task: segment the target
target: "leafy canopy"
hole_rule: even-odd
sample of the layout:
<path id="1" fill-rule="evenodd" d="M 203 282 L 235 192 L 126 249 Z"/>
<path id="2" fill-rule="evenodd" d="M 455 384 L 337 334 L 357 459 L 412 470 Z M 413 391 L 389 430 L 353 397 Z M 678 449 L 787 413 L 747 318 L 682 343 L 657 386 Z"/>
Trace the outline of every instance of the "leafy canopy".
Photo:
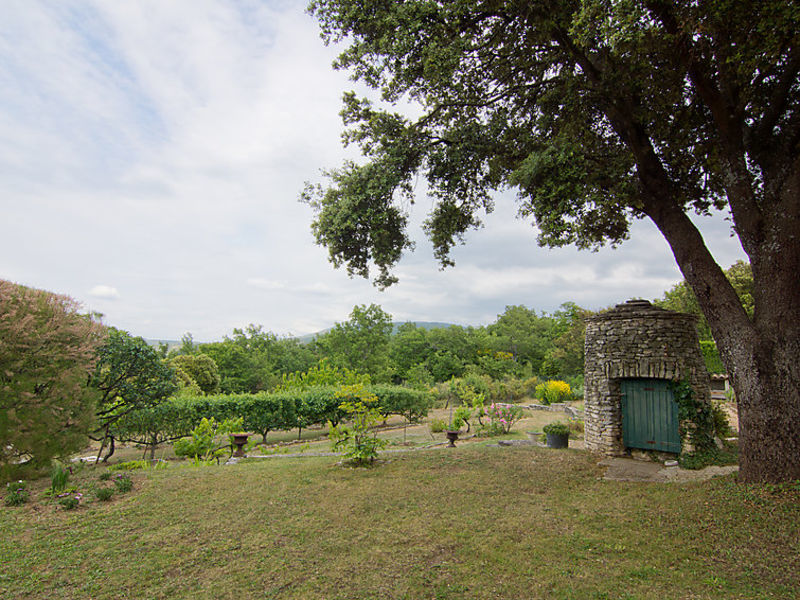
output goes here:
<path id="1" fill-rule="evenodd" d="M 110 328 L 105 342 L 97 349 L 97 360 L 90 384 L 102 393 L 97 408 L 97 418 L 99 429 L 104 431 L 104 436 L 109 435 L 110 427 L 122 417 L 132 411 L 143 408 L 149 408 L 161 403 L 179 388 L 174 370 L 162 360 L 158 351 L 152 347 L 141 337 L 134 337 L 122 330 Z"/>
<path id="2" fill-rule="evenodd" d="M 627 238 L 631 219 L 649 216 L 664 230 L 688 227 L 676 214 L 725 207 L 730 197 L 743 204 L 731 205 L 745 249 L 750 252 L 763 221 L 751 220 L 744 211 L 767 206 L 778 188 L 764 185 L 768 175 L 777 186 L 792 172 L 800 133 L 798 92 L 800 4 L 788 2 L 701 2 L 577 0 L 459 1 L 312 0 L 308 9 L 319 21 L 325 41 L 347 44 L 335 64 L 381 94 L 378 102 L 347 93 L 344 98 L 345 143 L 358 145 L 366 160 L 327 172 L 328 186 L 308 185 L 301 197 L 318 211 L 312 227 L 318 243 L 327 247 L 334 265 L 346 265 L 349 273 L 368 277 L 370 266 L 378 267 L 377 284 L 384 287 L 397 281 L 389 270 L 412 245 L 406 229 L 418 174 L 424 173 L 434 204 L 424 225 L 441 265 L 452 265 L 448 252 L 492 207 L 492 191 L 506 186 L 518 189 L 520 215 L 536 220 L 541 245 L 574 244 L 583 249 L 618 243 Z M 414 104 L 418 118 L 383 107 L 404 103 Z"/>
<path id="3" fill-rule="evenodd" d="M 70 298 L 0 280 L 0 479 L 9 476 L 21 466 L 37 469 L 47 465 L 52 458 L 65 457 L 85 447 L 93 420 L 97 392 L 86 387 L 86 381 L 95 360 L 94 353 L 102 338 L 103 327 L 89 316 L 80 313 L 80 305 Z"/>

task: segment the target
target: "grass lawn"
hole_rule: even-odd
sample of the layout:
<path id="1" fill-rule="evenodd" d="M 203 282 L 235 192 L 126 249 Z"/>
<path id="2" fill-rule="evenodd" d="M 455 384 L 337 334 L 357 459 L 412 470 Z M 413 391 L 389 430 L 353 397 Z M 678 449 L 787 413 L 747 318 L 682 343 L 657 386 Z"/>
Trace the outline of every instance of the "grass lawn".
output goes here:
<path id="1" fill-rule="evenodd" d="M 555 451 L 536 447 L 498 448 L 466 444 L 454 450 L 426 450 L 394 455 L 372 469 L 341 468 L 332 457 L 246 461 L 235 466 L 183 467 L 132 473 L 135 489 L 106 503 L 88 500 L 75 511 L 59 510 L 39 497 L 49 481 L 32 482 L 34 501 L 21 507 L 0 507 L 0 598 L 162 599 L 189 598 L 438 598 L 796 598 L 800 566 L 800 493 L 737 485 L 731 477 L 690 484 L 604 482 L 592 456 L 579 450 Z M 87 467 L 74 478 L 84 489 L 105 467 Z"/>

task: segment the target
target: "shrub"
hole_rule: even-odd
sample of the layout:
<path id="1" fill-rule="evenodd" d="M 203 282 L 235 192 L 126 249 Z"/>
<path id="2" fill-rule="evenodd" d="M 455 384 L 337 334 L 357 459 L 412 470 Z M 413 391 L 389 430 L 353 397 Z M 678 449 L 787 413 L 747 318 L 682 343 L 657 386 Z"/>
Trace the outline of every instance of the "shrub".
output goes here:
<path id="1" fill-rule="evenodd" d="M 561 422 L 556 422 L 544 426 L 542 431 L 546 434 L 555 435 L 569 435 L 570 431 L 569 425 L 565 423 Z"/>
<path id="2" fill-rule="evenodd" d="M 484 408 L 484 416 L 489 419 L 488 430 L 490 435 L 495 435 L 504 434 L 509 432 L 514 422 L 520 419 L 522 415 L 522 409 L 517 406 L 498 404 L 494 403 Z"/>
<path id="3" fill-rule="evenodd" d="M 142 469 L 146 469 L 150 468 L 150 462 L 147 460 L 135 460 L 118 463 L 113 465 L 112 464 L 109 468 L 110 471 L 128 471 Z"/>
<path id="4" fill-rule="evenodd" d="M 207 462 L 215 458 L 217 459 L 232 447 L 228 434 L 242 429 L 242 419 L 227 419 L 219 423 L 212 417 L 208 419 L 203 417 L 200 424 L 192 430 L 191 437 L 177 440 L 174 445 L 174 453 L 179 456 L 191 457 L 198 461 Z"/>
<path id="5" fill-rule="evenodd" d="M 333 443 L 334 450 L 344 449 L 346 458 L 350 460 L 353 464 L 362 466 L 372 463 L 378 455 L 378 450 L 386 445 L 386 441 L 378 438 L 377 433 L 372 427 L 383 418 L 377 406 L 378 398 L 366 390 L 362 384 L 358 384 L 350 386 L 343 386 L 339 394 L 343 398 L 350 398 L 355 399 L 343 402 L 340 407 L 351 419 L 351 425 L 332 426 L 330 430 L 330 437 Z"/>
<path id="6" fill-rule="evenodd" d="M 583 420 L 577 419 L 570 419 L 568 422 L 568 427 L 571 434 L 574 434 L 574 437 L 582 437 L 585 431 L 585 425 Z"/>
<path id="7" fill-rule="evenodd" d="M 58 504 L 65 510 L 72 510 L 78 507 L 82 498 L 82 494 L 78 493 L 70 493 L 70 494 L 62 496 L 58 498 Z"/>
<path id="8" fill-rule="evenodd" d="M 569 384 L 563 381 L 555 380 L 551 380 L 536 386 L 535 396 L 542 404 L 547 405 L 566 402 L 572 400 L 573 395 Z"/>
<path id="9" fill-rule="evenodd" d="M 97 500 L 102 502 L 106 502 L 111 500 L 114 494 L 114 489 L 107 487 L 102 487 L 96 489 L 94 493 Z"/>
<path id="10" fill-rule="evenodd" d="M 523 383 L 525 395 L 535 397 L 536 389 L 542 382 L 538 377 L 533 376 L 524 380 Z"/>
<path id="11" fill-rule="evenodd" d="M 4 499 L 5 506 L 18 506 L 27 502 L 29 498 L 29 494 L 26 482 L 22 480 L 7 483 L 6 488 L 6 495 Z"/>
<path id="12" fill-rule="evenodd" d="M 127 475 L 121 474 L 117 474 L 113 480 L 114 485 L 117 491 L 121 493 L 125 493 L 131 491 L 133 484 L 132 480 Z"/>
<path id="13" fill-rule="evenodd" d="M 466 423 L 468 432 L 470 429 L 470 424 L 469 420 L 473 414 L 473 410 L 468 406 L 462 405 L 454 409 L 451 423 L 446 427 L 450 430 L 459 430 Z"/>
<path id="14" fill-rule="evenodd" d="M 431 433 L 440 433 L 444 431 L 447 427 L 447 421 L 444 419 L 432 419 L 429 425 L 429 430 L 430 428 Z"/>
<path id="15" fill-rule="evenodd" d="M 53 458 L 65 457 L 85 447 L 93 415 L 97 392 L 86 387 L 86 379 L 94 361 L 94 352 L 101 339 L 103 327 L 87 316 L 80 314 L 81 306 L 70 298 L 0 280 L 0 480 L 18 479 L 21 472 L 40 473 L 47 468 Z"/>
<path id="16" fill-rule="evenodd" d="M 53 465 L 51 472 L 51 490 L 53 494 L 57 494 L 65 490 L 72 470 L 58 462 Z"/>
<path id="17" fill-rule="evenodd" d="M 714 432 L 717 437 L 722 438 L 730 437 L 733 435 L 733 431 L 728 420 L 728 416 L 723 407 L 722 403 L 712 400 L 711 411 L 711 416 L 713 423 Z"/>

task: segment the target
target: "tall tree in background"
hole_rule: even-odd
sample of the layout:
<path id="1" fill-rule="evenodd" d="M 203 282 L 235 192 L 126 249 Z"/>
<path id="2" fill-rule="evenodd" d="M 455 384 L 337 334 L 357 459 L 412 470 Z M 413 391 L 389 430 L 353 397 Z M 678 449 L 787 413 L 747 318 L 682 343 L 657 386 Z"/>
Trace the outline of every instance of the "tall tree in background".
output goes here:
<path id="1" fill-rule="evenodd" d="M 533 372 L 538 373 L 541 368 L 548 346 L 553 319 L 545 315 L 538 316 L 535 311 L 521 305 L 519 306 L 507 306 L 503 314 L 499 315 L 495 323 L 489 325 L 487 329 L 490 334 L 498 339 L 499 345 L 496 349 L 504 350 L 512 353 L 517 361 L 530 364 Z"/>
<path id="2" fill-rule="evenodd" d="M 330 358 L 334 365 L 348 368 L 369 374 L 374 382 L 384 382 L 390 380 L 389 363 L 389 345 L 393 327 L 391 317 L 376 304 L 358 305 L 353 308 L 348 321 L 336 324 L 331 330 L 318 337 L 315 342 L 322 354 Z"/>
<path id="3" fill-rule="evenodd" d="M 23 468 L 36 469 L 48 466 L 51 459 L 65 457 L 85 447 L 93 420 L 97 393 L 85 385 L 95 359 L 94 353 L 102 338 L 103 327 L 88 316 L 79 313 L 80 305 L 70 298 L 0 280 L 0 479 L 7 478 Z"/>
<path id="4" fill-rule="evenodd" d="M 655 304 L 665 309 L 697 315 L 698 317 L 697 329 L 701 341 L 713 339 L 710 327 L 702 312 L 698 301 L 692 290 L 683 280 L 664 293 L 663 299 L 655 300 Z M 733 287 L 746 313 L 752 318 L 754 312 L 753 289 L 753 277 L 751 268 L 749 264 L 740 260 L 724 272 Z"/>
<path id="5" fill-rule="evenodd" d="M 345 142 L 358 144 L 367 161 L 330 172 L 327 188 L 309 186 L 302 196 L 318 210 L 313 231 L 336 265 L 346 265 L 349 272 L 366 276 L 371 264 L 378 268 L 377 284 L 384 286 L 396 281 L 390 269 L 411 245 L 403 202 L 413 203 L 416 175 L 424 172 L 434 204 L 425 226 L 441 264 L 452 264 L 448 250 L 492 208 L 491 191 L 509 185 L 519 190 L 520 215 L 536 220 L 542 245 L 590 248 L 624 241 L 632 219 L 650 218 L 665 237 L 710 326 L 740 403 L 740 476 L 743 481 L 780 481 L 800 478 L 800 247 L 800 4 L 778 0 L 755 2 L 682 2 L 667 0 L 580 0 L 452 1 L 314 0 L 308 10 L 319 19 L 325 39 L 348 44 L 335 64 L 380 93 L 384 103 L 416 102 L 422 114 L 416 119 L 378 108 L 351 93 L 344 98 Z M 688 214 L 729 209 L 734 229 L 752 265 L 754 313 L 751 319 Z"/>

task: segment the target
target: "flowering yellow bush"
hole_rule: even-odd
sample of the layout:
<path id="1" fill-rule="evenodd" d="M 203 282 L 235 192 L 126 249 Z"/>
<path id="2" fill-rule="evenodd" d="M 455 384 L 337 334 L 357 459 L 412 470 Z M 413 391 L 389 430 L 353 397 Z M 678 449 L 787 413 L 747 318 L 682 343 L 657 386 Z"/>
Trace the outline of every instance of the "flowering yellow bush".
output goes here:
<path id="1" fill-rule="evenodd" d="M 544 383 L 537 385 L 535 391 L 535 396 L 542 404 L 549 405 L 555 403 L 562 403 L 571 400 L 573 395 L 570 385 L 564 381 L 556 380 L 551 380 Z"/>

